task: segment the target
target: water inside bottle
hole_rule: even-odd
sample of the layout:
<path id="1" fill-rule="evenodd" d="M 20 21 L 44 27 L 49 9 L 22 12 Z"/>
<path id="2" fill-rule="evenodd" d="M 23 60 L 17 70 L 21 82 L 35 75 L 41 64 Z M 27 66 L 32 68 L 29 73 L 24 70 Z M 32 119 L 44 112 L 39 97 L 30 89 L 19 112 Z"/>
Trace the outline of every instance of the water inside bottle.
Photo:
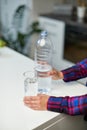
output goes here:
<path id="1" fill-rule="evenodd" d="M 37 71 L 38 79 L 38 91 L 39 93 L 48 94 L 50 92 L 51 88 L 51 84 L 52 82 L 51 83 L 52 79 L 50 75 L 49 77 L 48 73 L 51 71 L 52 67 L 49 65 L 45 65 L 41 66 L 43 65 L 39 65 L 34 69 Z"/>

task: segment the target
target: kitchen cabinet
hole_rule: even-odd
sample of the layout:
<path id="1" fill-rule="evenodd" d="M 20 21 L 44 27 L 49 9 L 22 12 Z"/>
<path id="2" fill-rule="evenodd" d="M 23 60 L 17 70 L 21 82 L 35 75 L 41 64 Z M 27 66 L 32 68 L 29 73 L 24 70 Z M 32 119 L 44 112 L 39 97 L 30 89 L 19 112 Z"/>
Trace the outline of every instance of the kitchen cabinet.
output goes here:
<path id="1" fill-rule="evenodd" d="M 65 26 L 65 22 L 49 18 L 42 16 L 40 16 L 39 19 L 39 21 L 41 28 L 48 31 L 49 37 L 53 44 L 54 49 L 53 54 L 53 59 L 52 57 L 53 61 L 53 67 L 58 68 L 60 58 L 60 54 L 62 57 L 62 51 L 59 49 L 61 45 L 62 49 L 63 49 L 64 38 Z"/>

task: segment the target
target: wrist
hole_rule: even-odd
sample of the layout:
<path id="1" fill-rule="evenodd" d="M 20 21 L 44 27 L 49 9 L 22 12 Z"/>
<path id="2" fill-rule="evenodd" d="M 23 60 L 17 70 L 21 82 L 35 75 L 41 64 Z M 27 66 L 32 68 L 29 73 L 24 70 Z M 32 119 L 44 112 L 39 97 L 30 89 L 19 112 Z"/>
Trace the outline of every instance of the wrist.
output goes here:
<path id="1" fill-rule="evenodd" d="M 60 79 L 63 79 L 64 77 L 63 73 L 64 72 L 60 71 Z"/>

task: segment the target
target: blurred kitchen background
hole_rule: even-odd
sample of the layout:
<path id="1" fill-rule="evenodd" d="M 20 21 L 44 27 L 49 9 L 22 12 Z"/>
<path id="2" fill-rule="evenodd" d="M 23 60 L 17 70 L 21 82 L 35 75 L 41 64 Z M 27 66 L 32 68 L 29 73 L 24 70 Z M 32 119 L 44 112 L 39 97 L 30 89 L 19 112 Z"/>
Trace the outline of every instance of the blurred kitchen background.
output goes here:
<path id="1" fill-rule="evenodd" d="M 62 69 L 66 67 L 68 67 L 85 58 L 87 58 L 87 0 L 0 0 L 0 39 L 5 41 L 7 46 L 30 58 L 34 59 L 34 47 L 37 40 L 39 36 L 41 31 L 45 29 L 46 30 L 48 31 L 49 35 L 54 47 L 53 60 L 53 66 L 57 68 L 58 69 Z"/>

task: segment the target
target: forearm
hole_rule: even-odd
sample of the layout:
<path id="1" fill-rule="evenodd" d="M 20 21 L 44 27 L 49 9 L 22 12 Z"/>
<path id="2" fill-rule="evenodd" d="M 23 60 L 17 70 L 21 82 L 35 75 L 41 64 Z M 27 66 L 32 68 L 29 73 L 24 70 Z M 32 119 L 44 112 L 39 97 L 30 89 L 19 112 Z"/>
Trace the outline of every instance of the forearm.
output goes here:
<path id="1" fill-rule="evenodd" d="M 51 111 L 53 111 L 61 113 L 65 113 L 71 115 L 75 115 L 84 114 L 85 110 L 87 111 L 87 93 L 86 95 L 73 97 L 65 96 L 67 97 L 53 97 L 51 96 L 48 101 L 47 105 L 47 109 Z"/>
<path id="2" fill-rule="evenodd" d="M 61 71 L 63 73 L 64 79 L 63 80 L 67 82 L 70 81 L 72 81 L 76 80 L 87 77 L 87 59 L 84 60 L 71 67 Z"/>
<path id="3" fill-rule="evenodd" d="M 63 74 L 63 80 L 66 82 L 73 81 L 83 78 L 83 76 L 79 67 L 75 66 L 72 67 L 61 71 Z"/>

